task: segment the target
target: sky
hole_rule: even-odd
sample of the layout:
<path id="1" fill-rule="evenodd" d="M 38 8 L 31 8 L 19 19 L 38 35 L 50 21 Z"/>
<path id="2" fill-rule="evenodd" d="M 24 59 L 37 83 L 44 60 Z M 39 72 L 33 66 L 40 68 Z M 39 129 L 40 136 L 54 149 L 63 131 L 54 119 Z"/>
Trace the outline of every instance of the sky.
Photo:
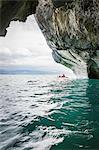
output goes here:
<path id="1" fill-rule="evenodd" d="M 53 60 L 52 55 L 52 51 L 48 46 L 44 37 L 40 29 L 39 28 L 34 16 L 35 15 L 32 15 L 27 18 L 26 22 L 12 21 L 7 29 L 7 33 L 5 37 L 0 37 L 0 67 L 11 67 L 11 66 L 15 68 L 16 67 L 20 67 L 20 66 L 24 68 L 25 67 L 41 67 L 46 68 L 46 67 L 50 69 L 51 68 L 58 70 L 56 71 L 67 73 L 72 75 L 73 74 L 71 70 L 60 64 L 58 64 Z"/>

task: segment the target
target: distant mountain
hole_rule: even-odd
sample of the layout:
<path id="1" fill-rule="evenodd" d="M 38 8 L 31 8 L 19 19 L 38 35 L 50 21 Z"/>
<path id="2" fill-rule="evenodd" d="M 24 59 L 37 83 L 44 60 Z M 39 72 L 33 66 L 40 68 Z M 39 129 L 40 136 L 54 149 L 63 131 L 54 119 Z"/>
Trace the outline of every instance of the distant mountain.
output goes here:
<path id="1" fill-rule="evenodd" d="M 0 69 L 0 74 L 56 74 L 61 72 L 58 70 L 53 69 L 55 68 L 41 67 L 37 67 L 29 68 L 31 67 L 27 68 L 29 67 L 24 68 L 18 67 L 20 68 L 16 67 L 7 67 L 9 68 L 5 67 L 3 68 L 2 66 Z"/>

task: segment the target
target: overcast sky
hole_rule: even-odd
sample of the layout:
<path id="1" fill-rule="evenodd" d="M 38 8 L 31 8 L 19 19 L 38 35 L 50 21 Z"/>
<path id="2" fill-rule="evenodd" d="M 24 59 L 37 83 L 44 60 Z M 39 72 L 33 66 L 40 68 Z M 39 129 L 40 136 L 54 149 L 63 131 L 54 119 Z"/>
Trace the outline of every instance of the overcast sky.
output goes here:
<path id="1" fill-rule="evenodd" d="M 29 66 L 36 66 L 38 67 L 43 66 L 54 67 L 60 70 L 67 71 L 71 72 L 69 71 L 71 70 L 65 69 L 67 68 L 63 66 L 59 64 L 58 64 L 53 60 L 52 55 L 52 51 L 48 46 L 46 43 L 45 39 L 38 26 L 33 15 L 32 15 L 27 18 L 26 22 L 12 21 L 7 29 L 7 35 L 4 37 L 0 37 L 0 66 L 24 66 L 22 67 Z"/>

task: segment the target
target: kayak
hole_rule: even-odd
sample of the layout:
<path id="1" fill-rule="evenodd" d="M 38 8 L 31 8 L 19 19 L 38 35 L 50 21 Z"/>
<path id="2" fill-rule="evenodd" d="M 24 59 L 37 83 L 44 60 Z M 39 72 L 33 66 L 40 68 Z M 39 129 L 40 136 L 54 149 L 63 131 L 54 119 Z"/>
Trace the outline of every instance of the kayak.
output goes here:
<path id="1" fill-rule="evenodd" d="M 63 76 L 57 76 L 60 78 L 67 78 L 69 77 Z"/>

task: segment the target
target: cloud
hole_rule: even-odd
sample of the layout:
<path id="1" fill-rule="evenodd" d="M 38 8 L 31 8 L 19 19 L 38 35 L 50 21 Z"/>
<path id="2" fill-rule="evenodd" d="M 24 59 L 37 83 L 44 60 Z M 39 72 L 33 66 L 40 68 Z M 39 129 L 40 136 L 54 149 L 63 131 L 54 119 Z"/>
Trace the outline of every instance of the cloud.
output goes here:
<path id="1" fill-rule="evenodd" d="M 51 54 L 52 52 L 53 51 L 49 48 L 43 35 L 37 24 L 36 19 L 35 21 L 34 15 L 32 15 L 27 18 L 26 22 L 12 21 L 7 29 L 7 35 L 4 37 L 0 37 L 0 66 L 36 66 L 38 67 L 43 66 L 47 66 L 50 68 L 54 67 L 58 69 L 58 70 L 62 70 L 66 71 L 66 67 L 56 63 L 53 59 Z M 71 71 L 69 70 L 67 69 L 67 71 Z"/>
<path id="2" fill-rule="evenodd" d="M 42 59 L 42 63 L 40 60 L 40 66 L 41 64 L 43 65 L 47 63 L 47 60 L 46 63 L 44 62 L 43 58 L 48 58 L 48 56 L 51 57 L 51 50 L 46 43 L 45 39 L 38 26 L 33 15 L 32 15 L 28 17 L 26 22 L 25 23 L 17 21 L 12 21 L 7 29 L 7 35 L 4 37 L 0 37 L 0 65 L 36 65 L 36 62 L 38 66 L 39 58 L 40 57 L 42 56 L 41 61 Z"/>
<path id="3" fill-rule="evenodd" d="M 6 37 L 2 38 L 0 38 L 1 43 L 0 46 L 2 46 L 3 44 L 3 46 L 11 49 L 20 48 L 26 48 L 32 51 L 33 52 L 37 51 L 39 55 L 40 54 L 46 55 L 52 52 L 51 51 L 51 50 L 46 43 L 45 39 L 38 26 L 33 15 L 32 15 L 28 17 L 26 22 L 13 21 L 10 23 L 10 27 L 8 28 L 7 29 L 7 33 Z"/>

